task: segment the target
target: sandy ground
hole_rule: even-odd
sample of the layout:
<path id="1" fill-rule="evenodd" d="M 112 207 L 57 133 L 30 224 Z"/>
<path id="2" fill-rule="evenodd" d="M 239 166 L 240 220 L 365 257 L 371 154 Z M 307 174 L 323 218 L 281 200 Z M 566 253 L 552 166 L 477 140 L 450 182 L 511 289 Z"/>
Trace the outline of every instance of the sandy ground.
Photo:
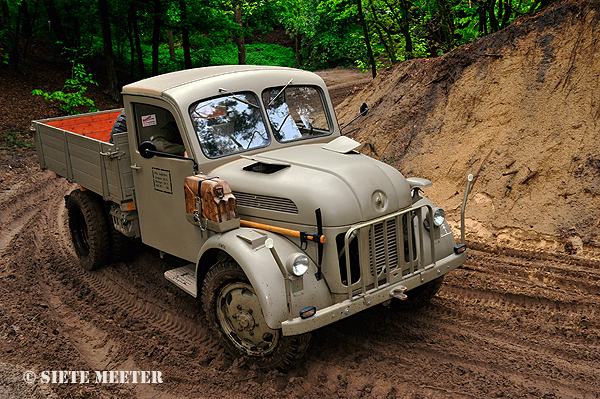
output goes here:
<path id="1" fill-rule="evenodd" d="M 161 259 L 154 250 L 141 246 L 135 259 L 88 273 L 80 268 L 68 236 L 63 198 L 74 186 L 37 167 L 34 154 L 23 156 L 3 156 L 1 167 L 3 179 L 0 185 L 0 344 L 0 396 L 19 398 L 154 398 L 214 398 L 377 397 L 395 398 L 496 397 L 595 398 L 600 393 L 600 324 L 597 311 L 600 307 L 600 263 L 582 262 L 566 257 L 519 252 L 499 253 L 472 250 L 466 264 L 448 275 L 440 292 L 426 308 L 414 314 L 393 312 L 381 306 L 315 332 L 307 356 L 300 365 L 286 373 L 252 371 L 225 356 L 220 348 L 210 343 L 198 303 L 163 279 L 163 272 L 172 267 L 173 259 Z M 161 372 L 163 384 L 43 384 L 39 379 L 43 372 L 54 370 L 152 370 Z M 33 371 L 38 378 L 32 385 L 23 381 L 25 371 Z"/>

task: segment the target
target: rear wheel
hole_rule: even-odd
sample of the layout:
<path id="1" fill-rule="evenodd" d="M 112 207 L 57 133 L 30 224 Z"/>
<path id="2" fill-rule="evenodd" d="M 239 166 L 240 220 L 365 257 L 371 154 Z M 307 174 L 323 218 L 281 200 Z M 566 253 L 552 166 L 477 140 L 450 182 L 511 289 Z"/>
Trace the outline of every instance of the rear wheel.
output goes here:
<path id="1" fill-rule="evenodd" d="M 108 227 L 106 218 L 101 200 L 94 193 L 87 191 L 75 190 L 67 197 L 66 206 L 68 213 L 69 227 L 74 248 L 82 266 L 87 270 L 94 270 L 107 263 L 110 257 L 110 240 Z"/>
<path id="2" fill-rule="evenodd" d="M 283 336 L 280 329 L 271 329 L 266 323 L 259 300 L 254 289 L 237 263 L 230 259 L 226 259 L 215 264 L 208 272 L 203 283 L 202 292 L 202 304 L 209 325 L 220 342 L 230 354 L 236 357 L 244 357 L 247 363 L 254 364 L 262 369 L 272 369 L 285 370 L 297 363 L 304 355 L 308 347 L 310 334 L 305 334 L 294 336 Z"/>
<path id="3" fill-rule="evenodd" d="M 404 301 L 396 298 L 393 298 L 389 305 L 390 309 L 402 311 L 412 311 L 420 309 L 430 302 L 430 300 L 434 297 L 441 287 L 445 276 L 441 276 L 429 282 L 411 290 L 406 293 L 407 297 Z"/>

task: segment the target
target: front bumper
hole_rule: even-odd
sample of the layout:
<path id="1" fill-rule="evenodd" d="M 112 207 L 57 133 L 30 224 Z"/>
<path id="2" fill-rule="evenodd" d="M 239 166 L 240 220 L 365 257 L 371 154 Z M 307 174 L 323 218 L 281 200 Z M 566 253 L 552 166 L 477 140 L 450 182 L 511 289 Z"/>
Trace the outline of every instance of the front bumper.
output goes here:
<path id="1" fill-rule="evenodd" d="M 408 289 L 407 296 L 410 296 L 410 290 L 435 279 L 462 265 L 466 260 L 467 255 L 466 251 L 458 255 L 454 254 L 449 255 L 419 271 L 413 275 L 393 284 L 385 284 L 364 293 L 355 298 L 346 300 L 323 309 L 318 309 L 315 315 L 309 318 L 305 319 L 298 317 L 282 322 L 282 332 L 284 336 L 303 334 L 317 329 L 338 321 L 347 317 L 391 299 L 393 291 L 403 287 Z"/>

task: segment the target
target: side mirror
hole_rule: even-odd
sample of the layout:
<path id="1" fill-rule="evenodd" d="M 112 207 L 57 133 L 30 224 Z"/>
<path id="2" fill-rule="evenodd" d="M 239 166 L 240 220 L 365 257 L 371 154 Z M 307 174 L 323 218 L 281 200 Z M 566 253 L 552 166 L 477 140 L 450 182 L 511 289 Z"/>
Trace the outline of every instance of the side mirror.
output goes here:
<path id="1" fill-rule="evenodd" d="M 368 105 L 366 103 L 362 103 L 360 107 L 360 111 L 359 115 L 358 115 L 349 122 L 340 128 L 340 132 L 342 130 L 357 119 L 362 116 L 365 116 L 367 113 L 369 109 Z"/>
<path id="2" fill-rule="evenodd" d="M 157 149 L 154 143 L 150 141 L 145 141 L 140 145 L 138 149 L 140 153 L 140 154 L 143 158 L 148 159 L 153 158 L 156 154 L 157 156 Z"/>
<path id="3" fill-rule="evenodd" d="M 156 156 L 164 158 L 178 159 L 188 161 L 192 161 L 194 165 L 194 171 L 198 173 L 198 165 L 194 159 L 183 156 L 165 153 L 166 152 L 157 151 L 156 145 L 150 141 L 145 141 L 137 148 L 143 158 L 148 159 L 152 158 Z"/>
<path id="4" fill-rule="evenodd" d="M 369 108 L 367 104 L 363 102 L 360 107 L 360 114 L 361 116 L 365 116 L 369 110 Z"/>

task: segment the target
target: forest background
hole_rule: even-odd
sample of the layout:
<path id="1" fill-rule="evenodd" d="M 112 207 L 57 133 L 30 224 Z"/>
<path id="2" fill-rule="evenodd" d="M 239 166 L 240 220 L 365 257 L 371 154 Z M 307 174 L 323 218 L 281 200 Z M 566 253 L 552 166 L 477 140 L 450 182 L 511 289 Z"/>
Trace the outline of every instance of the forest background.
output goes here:
<path id="1" fill-rule="evenodd" d="M 223 64 L 255 64 L 288 66 L 314 70 L 353 65 L 371 73 L 375 77 L 377 70 L 407 59 L 438 56 L 482 36 L 502 29 L 524 14 L 534 12 L 548 5 L 552 0 L 233 0 L 0 0 L 0 73 L 5 67 L 25 73 L 38 66 L 28 61 L 32 48 L 43 48 L 44 54 L 55 62 L 61 62 L 72 71 L 63 87 L 55 91 L 34 90 L 33 94 L 42 96 L 49 101 L 58 101 L 64 113 L 82 112 L 82 106 L 94 110 L 94 103 L 84 95 L 89 85 L 98 85 L 89 70 L 100 71 L 98 79 L 115 102 L 119 100 L 120 86 L 145 77 L 181 69 Z"/>

